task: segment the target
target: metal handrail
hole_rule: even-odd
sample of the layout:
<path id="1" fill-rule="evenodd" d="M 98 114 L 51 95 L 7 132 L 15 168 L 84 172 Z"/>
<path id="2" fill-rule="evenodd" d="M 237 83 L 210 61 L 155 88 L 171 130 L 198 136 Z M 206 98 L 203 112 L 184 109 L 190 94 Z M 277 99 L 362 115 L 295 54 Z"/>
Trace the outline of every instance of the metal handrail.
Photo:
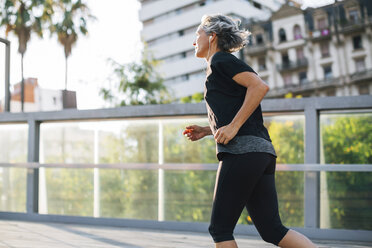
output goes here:
<path id="1" fill-rule="evenodd" d="M 71 164 L 57 163 L 0 163 L 0 168 L 23 168 L 27 169 L 46 168 L 55 168 L 78 169 L 90 169 L 94 168 L 103 169 L 125 169 L 148 170 L 156 170 L 160 169 L 169 170 L 208 170 L 206 171 L 218 169 L 218 164 L 212 163 L 208 164 L 196 163 L 166 163 L 162 164 L 154 163 L 112 163 L 108 164 L 78 163 Z M 372 164 L 322 164 L 313 163 L 309 164 L 276 164 L 276 171 L 323 171 L 354 172 L 372 172 Z"/>
<path id="2" fill-rule="evenodd" d="M 67 109 L 59 111 L 32 112 L 16 113 L 4 113 L 0 114 L 0 123 L 26 123 L 32 121 L 42 122 L 57 121 L 95 120 L 102 119 L 119 119 L 158 118 L 165 118 L 197 116 L 206 116 L 207 111 L 204 103 L 190 103 L 186 104 L 170 104 L 156 105 L 128 106 L 115 108 L 97 109 L 82 110 L 72 109 Z M 361 109 L 367 108 L 372 109 L 372 100 L 370 96 L 362 96 L 336 97 L 313 97 L 298 99 L 266 99 L 261 102 L 263 112 L 277 113 L 284 112 L 304 111 L 309 108 L 319 110 L 317 111 L 328 110 Z"/>

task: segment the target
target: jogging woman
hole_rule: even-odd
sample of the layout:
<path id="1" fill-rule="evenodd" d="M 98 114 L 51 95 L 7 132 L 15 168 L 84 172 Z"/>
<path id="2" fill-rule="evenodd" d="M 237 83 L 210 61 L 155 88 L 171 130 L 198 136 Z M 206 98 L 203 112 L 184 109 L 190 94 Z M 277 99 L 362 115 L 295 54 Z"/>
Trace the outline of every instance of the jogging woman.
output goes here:
<path id="1" fill-rule="evenodd" d="M 248 32 L 238 28 L 239 23 L 226 15 L 204 15 L 197 30 L 194 44 L 196 57 L 206 59 L 208 65 L 204 96 L 208 112 L 209 126 L 205 127 L 194 125 L 186 127 L 184 134 L 192 141 L 198 140 L 207 135 L 213 135 L 216 142 L 216 148 L 217 156 L 220 162 L 216 178 L 211 219 L 209 230 L 217 248 L 237 248 L 233 235 L 234 229 L 244 207 L 246 207 L 252 220 L 260 235 L 265 241 L 281 247 L 307 248 L 316 247 L 311 241 L 301 234 L 289 229 L 282 225 L 278 211 L 277 195 L 275 187 L 275 176 L 276 154 L 268 133 L 263 124 L 262 113 L 260 103 L 269 89 L 252 68 L 230 53 L 240 50 L 247 42 Z"/>

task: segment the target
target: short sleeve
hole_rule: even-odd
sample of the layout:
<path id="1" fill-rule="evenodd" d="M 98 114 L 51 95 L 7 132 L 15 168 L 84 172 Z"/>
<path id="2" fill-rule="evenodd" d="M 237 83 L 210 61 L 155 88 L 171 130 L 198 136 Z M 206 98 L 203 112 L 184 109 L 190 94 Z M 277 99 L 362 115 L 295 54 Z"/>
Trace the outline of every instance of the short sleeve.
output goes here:
<path id="1" fill-rule="evenodd" d="M 215 62 L 215 67 L 224 74 L 230 78 L 233 78 L 236 74 L 247 71 L 250 72 L 257 74 L 251 67 L 244 62 L 237 58 L 233 55 L 229 53 L 229 56 Z"/>

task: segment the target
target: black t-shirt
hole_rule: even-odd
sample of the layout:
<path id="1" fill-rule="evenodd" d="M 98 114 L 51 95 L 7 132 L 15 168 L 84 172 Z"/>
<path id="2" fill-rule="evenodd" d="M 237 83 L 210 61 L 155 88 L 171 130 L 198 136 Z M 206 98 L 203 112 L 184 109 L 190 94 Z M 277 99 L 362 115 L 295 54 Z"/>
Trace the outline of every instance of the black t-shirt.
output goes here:
<path id="1" fill-rule="evenodd" d="M 206 80 L 204 92 L 204 97 L 207 104 L 208 116 L 211 129 L 213 134 L 221 127 L 230 124 L 241 107 L 244 101 L 247 89 L 247 88 L 239 84 L 232 79 L 236 74 L 247 71 L 257 74 L 251 67 L 231 54 L 226 52 L 219 51 L 213 55 L 210 65 L 209 74 Z M 266 129 L 263 125 L 263 120 L 262 115 L 261 106 L 260 104 L 238 131 L 237 136 L 244 135 L 253 135 L 264 138 L 269 141 L 271 141 L 268 133 Z"/>

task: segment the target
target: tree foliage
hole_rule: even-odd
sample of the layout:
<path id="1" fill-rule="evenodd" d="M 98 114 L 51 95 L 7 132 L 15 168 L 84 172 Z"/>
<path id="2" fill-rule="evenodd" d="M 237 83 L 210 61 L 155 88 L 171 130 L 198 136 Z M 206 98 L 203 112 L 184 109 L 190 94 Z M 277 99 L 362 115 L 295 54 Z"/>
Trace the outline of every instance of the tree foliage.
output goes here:
<path id="1" fill-rule="evenodd" d="M 120 64 L 112 59 L 109 59 L 109 62 L 113 68 L 113 74 L 109 81 L 114 81 L 114 88 L 101 88 L 100 93 L 104 100 L 108 101 L 115 106 L 138 105 L 153 104 L 162 104 L 171 102 L 171 97 L 163 83 L 163 79 L 155 69 L 159 62 L 153 58 L 146 48 L 145 48 L 142 53 L 140 62 L 133 62 L 124 64 Z"/>
<path id="2" fill-rule="evenodd" d="M 45 26 L 43 26 L 50 22 L 53 12 L 53 0 L 31 0 L 27 1 L 17 0 L 5 0 L 0 8 L 1 9 L 0 16 L 1 17 L 0 26 L 5 26 L 6 28 L 5 33 L 7 37 L 10 32 L 14 33 L 18 38 L 19 43 L 18 52 L 23 55 L 26 51 L 28 42 L 30 38 L 32 33 L 36 33 L 39 37 L 43 37 Z"/>
<path id="3" fill-rule="evenodd" d="M 43 37 L 43 34 L 46 24 L 50 22 L 53 14 L 54 14 L 53 7 L 53 0 L 31 0 L 27 1 L 21 0 L 6 0 L 1 2 L 0 11 L 0 26 L 6 26 L 5 34 L 7 38 L 9 33 L 14 33 L 18 39 L 18 51 L 21 55 L 21 109 L 23 112 L 24 108 L 24 88 L 23 61 L 24 55 L 27 49 L 27 45 L 32 33 L 36 33 L 39 37 Z"/>
<path id="4" fill-rule="evenodd" d="M 326 196 L 329 202 L 329 209 L 324 210 L 329 213 L 324 217 L 329 219 L 329 227 L 334 228 L 361 229 L 372 230 L 372 199 L 371 195 L 372 183 L 372 173 L 360 172 L 325 172 L 326 182 Z M 365 114 L 357 114 L 344 116 L 336 115 L 331 115 L 324 117 L 322 125 L 322 135 L 324 162 L 328 164 L 372 164 L 372 115 L 367 113 Z"/>
<path id="5" fill-rule="evenodd" d="M 89 9 L 87 5 L 81 0 L 54 0 L 55 11 L 59 14 L 55 15 L 49 29 L 52 35 L 55 34 L 57 35 L 58 41 L 64 48 L 65 60 L 66 65 L 65 68 L 65 89 L 67 90 L 67 63 L 68 58 L 71 54 L 73 45 L 77 42 L 79 35 L 80 34 L 84 36 L 88 35 L 87 22 L 90 20 L 95 20 L 96 18 L 91 14 Z"/>
<path id="6" fill-rule="evenodd" d="M 181 103 L 198 103 L 203 101 L 204 100 L 204 96 L 203 93 L 196 93 L 190 96 L 182 97 L 180 100 Z"/>

